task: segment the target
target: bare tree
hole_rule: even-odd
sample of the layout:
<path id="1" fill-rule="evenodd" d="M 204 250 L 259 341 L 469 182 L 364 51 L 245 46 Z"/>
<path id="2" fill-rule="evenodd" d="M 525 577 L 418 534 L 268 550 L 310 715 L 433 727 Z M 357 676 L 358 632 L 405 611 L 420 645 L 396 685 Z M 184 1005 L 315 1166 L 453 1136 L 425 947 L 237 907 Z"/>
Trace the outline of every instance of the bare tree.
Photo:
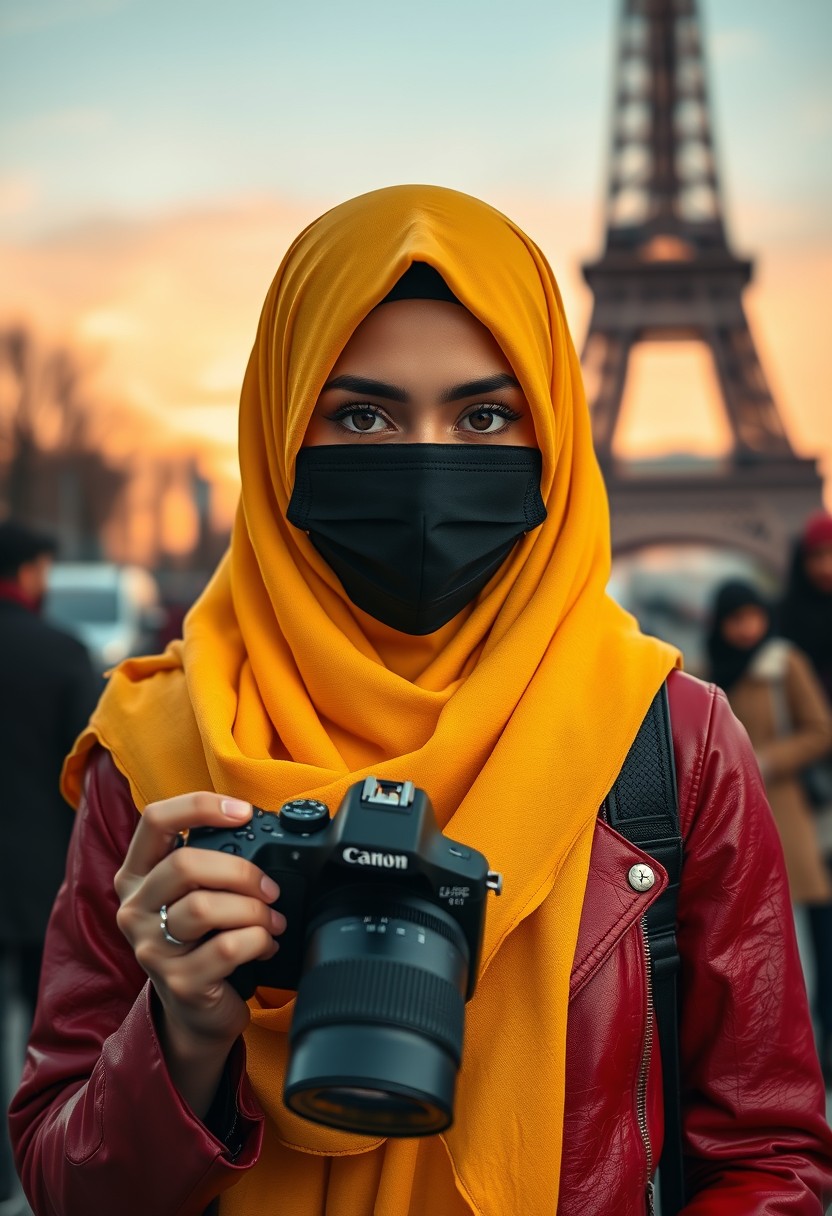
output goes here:
<path id="1" fill-rule="evenodd" d="M 20 325 L 0 332 L 0 364 L 5 372 L 6 400 L 0 401 L 0 494 L 8 514 L 36 525 L 48 527 L 58 535 L 65 557 L 100 557 L 100 535 L 128 478 L 127 471 L 108 461 L 103 453 L 101 419 L 112 421 L 113 411 L 96 410 L 82 392 L 83 369 L 77 357 L 64 349 L 43 352 L 29 330 Z"/>

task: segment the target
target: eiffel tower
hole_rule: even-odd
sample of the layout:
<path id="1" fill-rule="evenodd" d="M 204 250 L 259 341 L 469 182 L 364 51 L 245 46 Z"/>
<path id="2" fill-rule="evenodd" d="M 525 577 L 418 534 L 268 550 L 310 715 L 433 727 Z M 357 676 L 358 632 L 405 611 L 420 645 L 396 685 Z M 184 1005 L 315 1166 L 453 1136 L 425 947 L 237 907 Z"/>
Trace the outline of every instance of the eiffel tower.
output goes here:
<path id="1" fill-rule="evenodd" d="M 611 157 L 607 193 L 606 245 L 600 258 L 581 268 L 595 300 L 582 358 L 588 382 L 599 385 L 590 405 L 596 449 L 610 496 L 614 553 L 657 543 L 701 542 L 748 552 L 775 570 L 782 570 L 790 542 L 807 514 L 820 505 L 821 483 L 814 461 L 799 458 L 792 448 L 762 368 L 743 307 L 742 294 L 752 275 L 753 263 L 733 254 L 727 239 L 708 108 L 703 45 L 696 0 L 623 0 L 619 29 Z M 617 460 L 613 448 L 631 352 L 643 340 L 700 340 L 711 351 L 732 440 L 730 453 L 716 465 L 656 461 L 650 468 Z"/>

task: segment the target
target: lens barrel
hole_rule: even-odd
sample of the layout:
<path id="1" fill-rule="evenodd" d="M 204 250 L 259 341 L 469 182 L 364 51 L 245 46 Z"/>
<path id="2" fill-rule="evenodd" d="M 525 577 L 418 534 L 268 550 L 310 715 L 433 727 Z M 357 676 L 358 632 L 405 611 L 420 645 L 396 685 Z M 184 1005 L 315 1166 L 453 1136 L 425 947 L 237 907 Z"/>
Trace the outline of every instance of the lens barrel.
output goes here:
<path id="1" fill-rule="evenodd" d="M 310 924 L 304 967 L 292 1023 L 284 1099 L 291 1110 L 313 1121 L 360 1133 L 412 1137 L 440 1132 L 452 1123 L 454 1090 L 461 1057 L 469 960 L 466 939 L 455 921 L 432 903 L 385 887 L 352 887 L 332 895 Z"/>

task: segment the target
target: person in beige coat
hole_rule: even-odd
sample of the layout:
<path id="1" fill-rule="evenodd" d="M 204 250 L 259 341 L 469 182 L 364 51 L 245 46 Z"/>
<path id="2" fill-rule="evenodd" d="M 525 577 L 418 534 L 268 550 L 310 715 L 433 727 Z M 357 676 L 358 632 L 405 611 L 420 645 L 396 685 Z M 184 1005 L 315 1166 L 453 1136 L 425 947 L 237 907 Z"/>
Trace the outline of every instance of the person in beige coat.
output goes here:
<path id="1" fill-rule="evenodd" d="M 832 903 L 832 882 L 819 847 L 812 811 L 806 799 L 800 779 L 801 771 L 827 753 L 832 745 L 832 714 L 821 686 L 806 656 L 790 642 L 771 635 L 771 613 L 762 596 L 749 584 L 737 581 L 724 584 L 717 593 L 708 645 L 712 679 L 724 689 L 734 712 L 746 729 L 757 756 L 784 851 L 793 902 L 800 904 Z"/>

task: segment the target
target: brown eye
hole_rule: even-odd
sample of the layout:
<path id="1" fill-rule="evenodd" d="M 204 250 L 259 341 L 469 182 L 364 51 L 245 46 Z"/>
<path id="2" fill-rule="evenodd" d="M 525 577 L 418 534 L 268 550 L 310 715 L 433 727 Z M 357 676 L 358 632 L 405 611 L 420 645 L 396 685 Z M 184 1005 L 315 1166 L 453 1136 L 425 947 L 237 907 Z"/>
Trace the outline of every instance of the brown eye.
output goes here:
<path id="1" fill-rule="evenodd" d="M 370 411 L 356 411 L 349 416 L 354 430 L 365 432 L 372 429 L 377 419 L 377 415 Z"/>
<path id="2" fill-rule="evenodd" d="M 475 408 L 463 416 L 457 425 L 460 431 L 482 435 L 495 436 L 507 430 L 521 415 L 503 404 L 495 403 Z"/>
<path id="3" fill-rule="evenodd" d="M 493 412 L 486 410 L 480 410 L 466 416 L 472 430 L 483 432 L 487 432 L 493 425 L 495 417 Z"/>
<path id="4" fill-rule="evenodd" d="M 376 408 L 369 406 L 357 406 L 345 405 L 328 417 L 342 429 L 352 434 L 378 434 L 391 429 L 386 419 Z"/>

